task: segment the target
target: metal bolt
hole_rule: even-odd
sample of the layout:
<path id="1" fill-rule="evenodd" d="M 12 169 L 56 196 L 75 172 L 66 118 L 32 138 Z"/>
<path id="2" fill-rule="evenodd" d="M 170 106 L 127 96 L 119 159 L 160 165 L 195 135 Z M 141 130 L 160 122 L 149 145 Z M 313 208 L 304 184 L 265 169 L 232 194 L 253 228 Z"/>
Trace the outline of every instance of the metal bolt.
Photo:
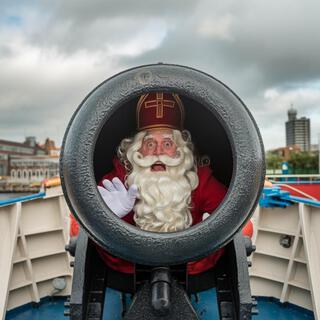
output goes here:
<path id="1" fill-rule="evenodd" d="M 70 312 L 71 311 L 67 310 L 65 311 L 64 312 L 64 316 L 66 317 L 70 317 Z"/>
<path id="2" fill-rule="evenodd" d="M 259 310 L 257 308 L 253 307 L 251 311 L 251 314 L 254 315 L 258 315 L 259 314 Z"/>

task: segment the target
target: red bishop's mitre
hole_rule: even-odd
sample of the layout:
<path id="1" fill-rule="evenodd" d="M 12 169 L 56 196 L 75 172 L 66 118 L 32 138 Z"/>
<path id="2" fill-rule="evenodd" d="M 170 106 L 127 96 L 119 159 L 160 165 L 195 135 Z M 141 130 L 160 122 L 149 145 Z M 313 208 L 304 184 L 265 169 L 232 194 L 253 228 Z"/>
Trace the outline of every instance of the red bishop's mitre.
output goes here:
<path id="1" fill-rule="evenodd" d="M 181 130 L 183 129 L 184 113 L 184 107 L 180 98 L 177 94 L 162 92 L 151 92 L 141 96 L 138 102 L 137 107 L 136 113 L 137 119 L 137 130 L 140 131 L 148 129 L 157 128 L 168 128 Z"/>

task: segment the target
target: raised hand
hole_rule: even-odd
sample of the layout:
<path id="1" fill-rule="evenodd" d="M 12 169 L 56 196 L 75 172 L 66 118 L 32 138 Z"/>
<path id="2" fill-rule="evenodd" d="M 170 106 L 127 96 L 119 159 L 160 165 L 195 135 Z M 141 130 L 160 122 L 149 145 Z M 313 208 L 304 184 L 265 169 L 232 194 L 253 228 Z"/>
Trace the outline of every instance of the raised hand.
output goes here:
<path id="1" fill-rule="evenodd" d="M 133 208 L 136 198 L 138 191 L 137 186 L 132 184 L 127 191 L 124 185 L 119 178 L 115 177 L 112 181 L 105 179 L 102 183 L 104 187 L 97 186 L 100 194 L 107 205 L 117 216 L 121 218 L 127 215 Z"/>

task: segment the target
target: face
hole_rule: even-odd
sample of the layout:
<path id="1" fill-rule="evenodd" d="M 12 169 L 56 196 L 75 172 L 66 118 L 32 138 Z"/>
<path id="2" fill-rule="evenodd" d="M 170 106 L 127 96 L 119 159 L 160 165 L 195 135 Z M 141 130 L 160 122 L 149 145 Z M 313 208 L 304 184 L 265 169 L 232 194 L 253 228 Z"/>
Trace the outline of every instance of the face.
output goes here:
<path id="1" fill-rule="evenodd" d="M 164 129 L 162 130 L 158 129 L 148 131 L 142 142 L 141 149 L 139 150 L 141 154 L 145 157 L 146 156 L 155 156 L 164 155 L 168 156 L 172 158 L 176 156 L 177 147 L 173 139 L 173 133 L 171 129 Z M 165 166 L 159 161 L 151 167 L 152 171 L 165 171 Z"/>

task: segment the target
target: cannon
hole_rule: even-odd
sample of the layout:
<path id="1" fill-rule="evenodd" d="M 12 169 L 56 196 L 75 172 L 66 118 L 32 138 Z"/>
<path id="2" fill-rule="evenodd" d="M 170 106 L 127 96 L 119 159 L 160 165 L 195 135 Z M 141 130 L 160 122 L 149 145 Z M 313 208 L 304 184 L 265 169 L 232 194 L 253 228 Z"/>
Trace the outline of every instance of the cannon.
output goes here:
<path id="1" fill-rule="evenodd" d="M 235 93 L 220 81 L 205 73 L 188 67 L 161 63 L 132 68 L 107 79 L 86 96 L 71 118 L 64 137 L 60 163 L 60 172 L 64 194 L 71 211 L 82 227 L 76 243 L 72 291 L 69 306 L 71 319 L 99 319 L 109 310 L 103 310 L 106 286 L 133 295 L 132 303 L 123 313 L 123 319 L 199 319 L 190 302 L 190 295 L 215 286 L 218 303 L 220 319 L 250 319 L 253 305 L 250 292 L 247 256 L 251 252 L 250 243 L 241 235 L 241 230 L 254 211 L 263 187 L 265 168 L 263 143 L 256 123 L 245 105 Z M 127 223 L 116 217 L 103 201 L 97 189 L 97 184 L 105 172 L 111 169 L 116 147 L 124 137 L 130 136 L 135 130 L 135 107 L 140 96 L 150 92 L 172 92 L 179 95 L 185 105 L 185 128 L 190 131 L 199 154 L 205 154 L 209 157 L 217 179 L 229 188 L 227 194 L 213 215 L 196 225 L 180 232 L 147 232 Z M 186 263 L 206 256 L 224 246 L 226 251 L 215 267 L 201 274 L 192 276 L 188 275 Z M 135 273 L 131 275 L 112 270 L 103 263 L 96 251 L 97 244 L 113 255 L 135 263 Z"/>

